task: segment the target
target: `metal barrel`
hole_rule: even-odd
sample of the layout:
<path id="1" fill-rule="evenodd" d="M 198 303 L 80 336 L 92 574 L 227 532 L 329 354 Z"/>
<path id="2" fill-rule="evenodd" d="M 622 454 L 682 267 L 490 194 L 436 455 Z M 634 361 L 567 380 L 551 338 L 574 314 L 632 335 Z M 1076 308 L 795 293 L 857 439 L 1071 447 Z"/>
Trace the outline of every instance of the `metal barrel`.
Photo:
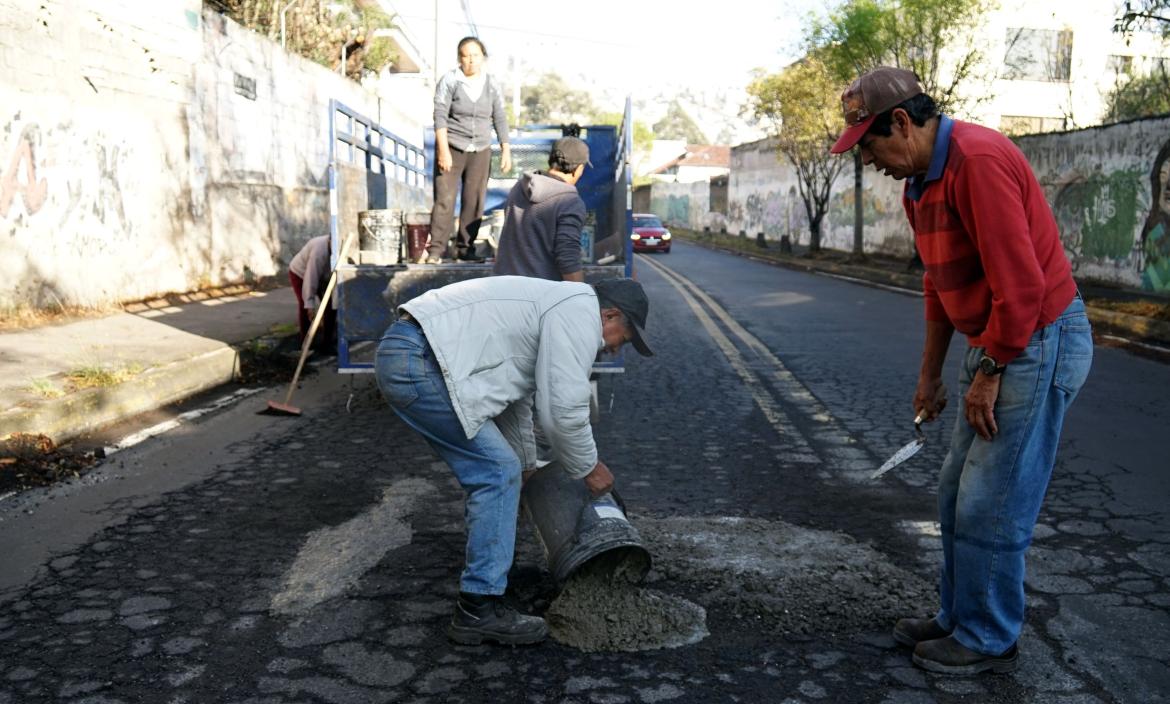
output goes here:
<path id="1" fill-rule="evenodd" d="M 557 461 L 537 471 L 525 484 L 521 496 L 522 504 L 544 549 L 550 571 L 558 584 L 562 584 L 574 573 L 588 563 L 594 568 L 606 571 L 611 577 L 635 583 L 643 579 L 651 568 L 651 555 L 642 545 L 638 532 L 629 521 L 619 497 L 612 492 L 594 499 L 582 480 L 569 477 Z"/>

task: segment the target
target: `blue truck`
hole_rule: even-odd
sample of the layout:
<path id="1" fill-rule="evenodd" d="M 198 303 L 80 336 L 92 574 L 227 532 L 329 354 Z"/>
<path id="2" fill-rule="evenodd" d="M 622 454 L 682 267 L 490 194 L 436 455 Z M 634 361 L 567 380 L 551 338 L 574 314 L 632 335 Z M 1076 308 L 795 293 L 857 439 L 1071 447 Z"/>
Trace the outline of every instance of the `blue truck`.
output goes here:
<path id="1" fill-rule="evenodd" d="M 458 281 L 491 275 L 491 263 L 455 263 L 439 265 L 417 265 L 395 252 L 388 262 L 364 256 L 360 247 L 352 246 L 339 257 L 343 243 L 357 240 L 359 213 L 365 211 L 426 209 L 432 187 L 433 131 L 420 146 L 401 138 L 335 100 L 330 102 L 329 159 L 328 175 L 330 236 L 337 279 L 334 303 L 338 313 L 337 370 L 342 373 L 372 373 L 374 349 L 398 305 L 430 289 Z M 631 168 L 632 130 L 631 105 L 627 98 L 622 125 L 528 126 L 511 137 L 513 170 L 506 174 L 499 171 L 499 146 L 493 146 L 493 165 L 481 238 L 494 245 L 508 191 L 522 171 L 546 168 L 551 143 L 565 134 L 574 134 L 589 144 L 592 167 L 587 168 L 577 188 L 587 207 L 587 222 L 582 237 L 582 257 L 587 281 L 616 276 L 633 276 Z M 595 375 L 624 371 L 622 356 L 599 359 L 594 366 Z"/>

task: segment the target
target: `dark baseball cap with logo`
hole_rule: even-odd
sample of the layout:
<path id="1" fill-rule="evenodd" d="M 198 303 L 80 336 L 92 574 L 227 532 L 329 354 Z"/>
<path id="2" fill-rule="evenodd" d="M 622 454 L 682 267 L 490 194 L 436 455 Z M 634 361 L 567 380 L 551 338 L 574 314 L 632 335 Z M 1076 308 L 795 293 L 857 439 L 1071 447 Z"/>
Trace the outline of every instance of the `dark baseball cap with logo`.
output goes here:
<path id="1" fill-rule="evenodd" d="M 925 88 L 915 73 L 905 69 L 882 66 L 874 69 L 859 77 L 843 92 L 841 98 L 846 127 L 830 150 L 834 154 L 842 153 L 854 147 L 862 138 L 878 115 L 917 95 L 925 93 Z"/>
<path id="2" fill-rule="evenodd" d="M 642 356 L 650 356 L 654 354 L 641 336 L 641 330 L 645 329 L 648 310 L 648 299 L 640 283 L 632 279 L 624 278 L 612 278 L 599 281 L 593 285 L 601 306 L 619 309 L 631 324 L 632 337 L 631 343 Z"/>
<path id="3" fill-rule="evenodd" d="M 558 163 L 573 169 L 582 164 L 592 167 L 589 157 L 589 149 L 587 143 L 576 137 L 562 137 L 554 142 L 549 154 L 550 166 Z"/>

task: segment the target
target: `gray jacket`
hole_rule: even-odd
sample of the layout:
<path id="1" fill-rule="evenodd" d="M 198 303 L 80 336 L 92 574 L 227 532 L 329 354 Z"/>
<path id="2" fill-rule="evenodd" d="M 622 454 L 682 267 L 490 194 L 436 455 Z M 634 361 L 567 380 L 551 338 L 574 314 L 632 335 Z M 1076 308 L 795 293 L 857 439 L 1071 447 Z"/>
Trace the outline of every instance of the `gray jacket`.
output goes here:
<path id="1" fill-rule="evenodd" d="M 481 151 L 491 147 L 491 129 L 493 125 L 500 144 L 509 143 L 508 127 L 502 95 L 490 75 L 485 76 L 484 88 L 477 101 L 472 101 L 465 91 L 460 89 L 460 82 L 457 72 L 461 70 L 457 68 L 443 75 L 437 86 L 434 101 L 434 129 L 448 128 L 448 145 L 461 151 Z"/>
<path id="2" fill-rule="evenodd" d="M 532 415 L 533 398 L 542 430 L 567 472 L 574 477 L 585 477 L 598 461 L 589 415 L 591 388 L 589 379 L 596 354 L 603 346 L 599 301 L 592 286 L 584 283 L 547 281 L 533 278 L 506 276 L 472 279 L 429 291 L 400 306 L 419 322 L 442 371 L 455 412 L 468 438 L 475 437 L 486 422 L 493 419 L 526 469 L 537 466 Z"/>
<path id="3" fill-rule="evenodd" d="M 580 271 L 582 267 L 581 233 L 586 217 L 586 208 L 575 187 L 559 179 L 540 172 L 525 172 L 511 190 L 506 203 L 505 220 L 499 239 L 494 270 L 494 274 L 528 276 L 558 281 L 563 279 L 563 275 Z"/>

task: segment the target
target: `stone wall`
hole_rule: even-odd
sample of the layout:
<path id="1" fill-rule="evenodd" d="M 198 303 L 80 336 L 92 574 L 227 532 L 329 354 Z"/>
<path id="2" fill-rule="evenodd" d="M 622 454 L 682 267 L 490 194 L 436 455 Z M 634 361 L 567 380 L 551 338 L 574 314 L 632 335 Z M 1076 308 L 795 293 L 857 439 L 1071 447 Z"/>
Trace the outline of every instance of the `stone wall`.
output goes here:
<path id="1" fill-rule="evenodd" d="M 278 44 L 244 29 L 193 0 L 131 1 L 0 0 L 0 105 L 0 230 L 7 245 L 0 257 L 0 309 L 20 306 L 101 305 L 278 274 L 308 237 L 328 232 L 327 158 L 330 97 L 386 124 L 401 136 L 421 144 L 421 123 L 405 115 L 390 113 L 373 94 L 327 69 L 283 51 Z"/>
<path id="2" fill-rule="evenodd" d="M 1022 137 L 1017 140 L 1043 186 L 1059 224 L 1065 247 L 1077 275 L 1118 285 L 1170 292 L 1170 116 L 1075 131 Z M 808 244 L 808 220 L 792 166 L 778 159 L 773 141 L 763 140 L 733 147 L 729 189 L 728 230 L 753 235 L 761 231 L 771 240 L 788 233 L 798 244 Z M 867 168 L 863 180 L 865 251 L 907 256 L 913 255 L 912 237 L 901 205 L 901 184 Z M 850 162 L 837 177 L 823 229 L 822 244 L 830 249 L 851 250 L 853 238 L 853 168 Z"/>

